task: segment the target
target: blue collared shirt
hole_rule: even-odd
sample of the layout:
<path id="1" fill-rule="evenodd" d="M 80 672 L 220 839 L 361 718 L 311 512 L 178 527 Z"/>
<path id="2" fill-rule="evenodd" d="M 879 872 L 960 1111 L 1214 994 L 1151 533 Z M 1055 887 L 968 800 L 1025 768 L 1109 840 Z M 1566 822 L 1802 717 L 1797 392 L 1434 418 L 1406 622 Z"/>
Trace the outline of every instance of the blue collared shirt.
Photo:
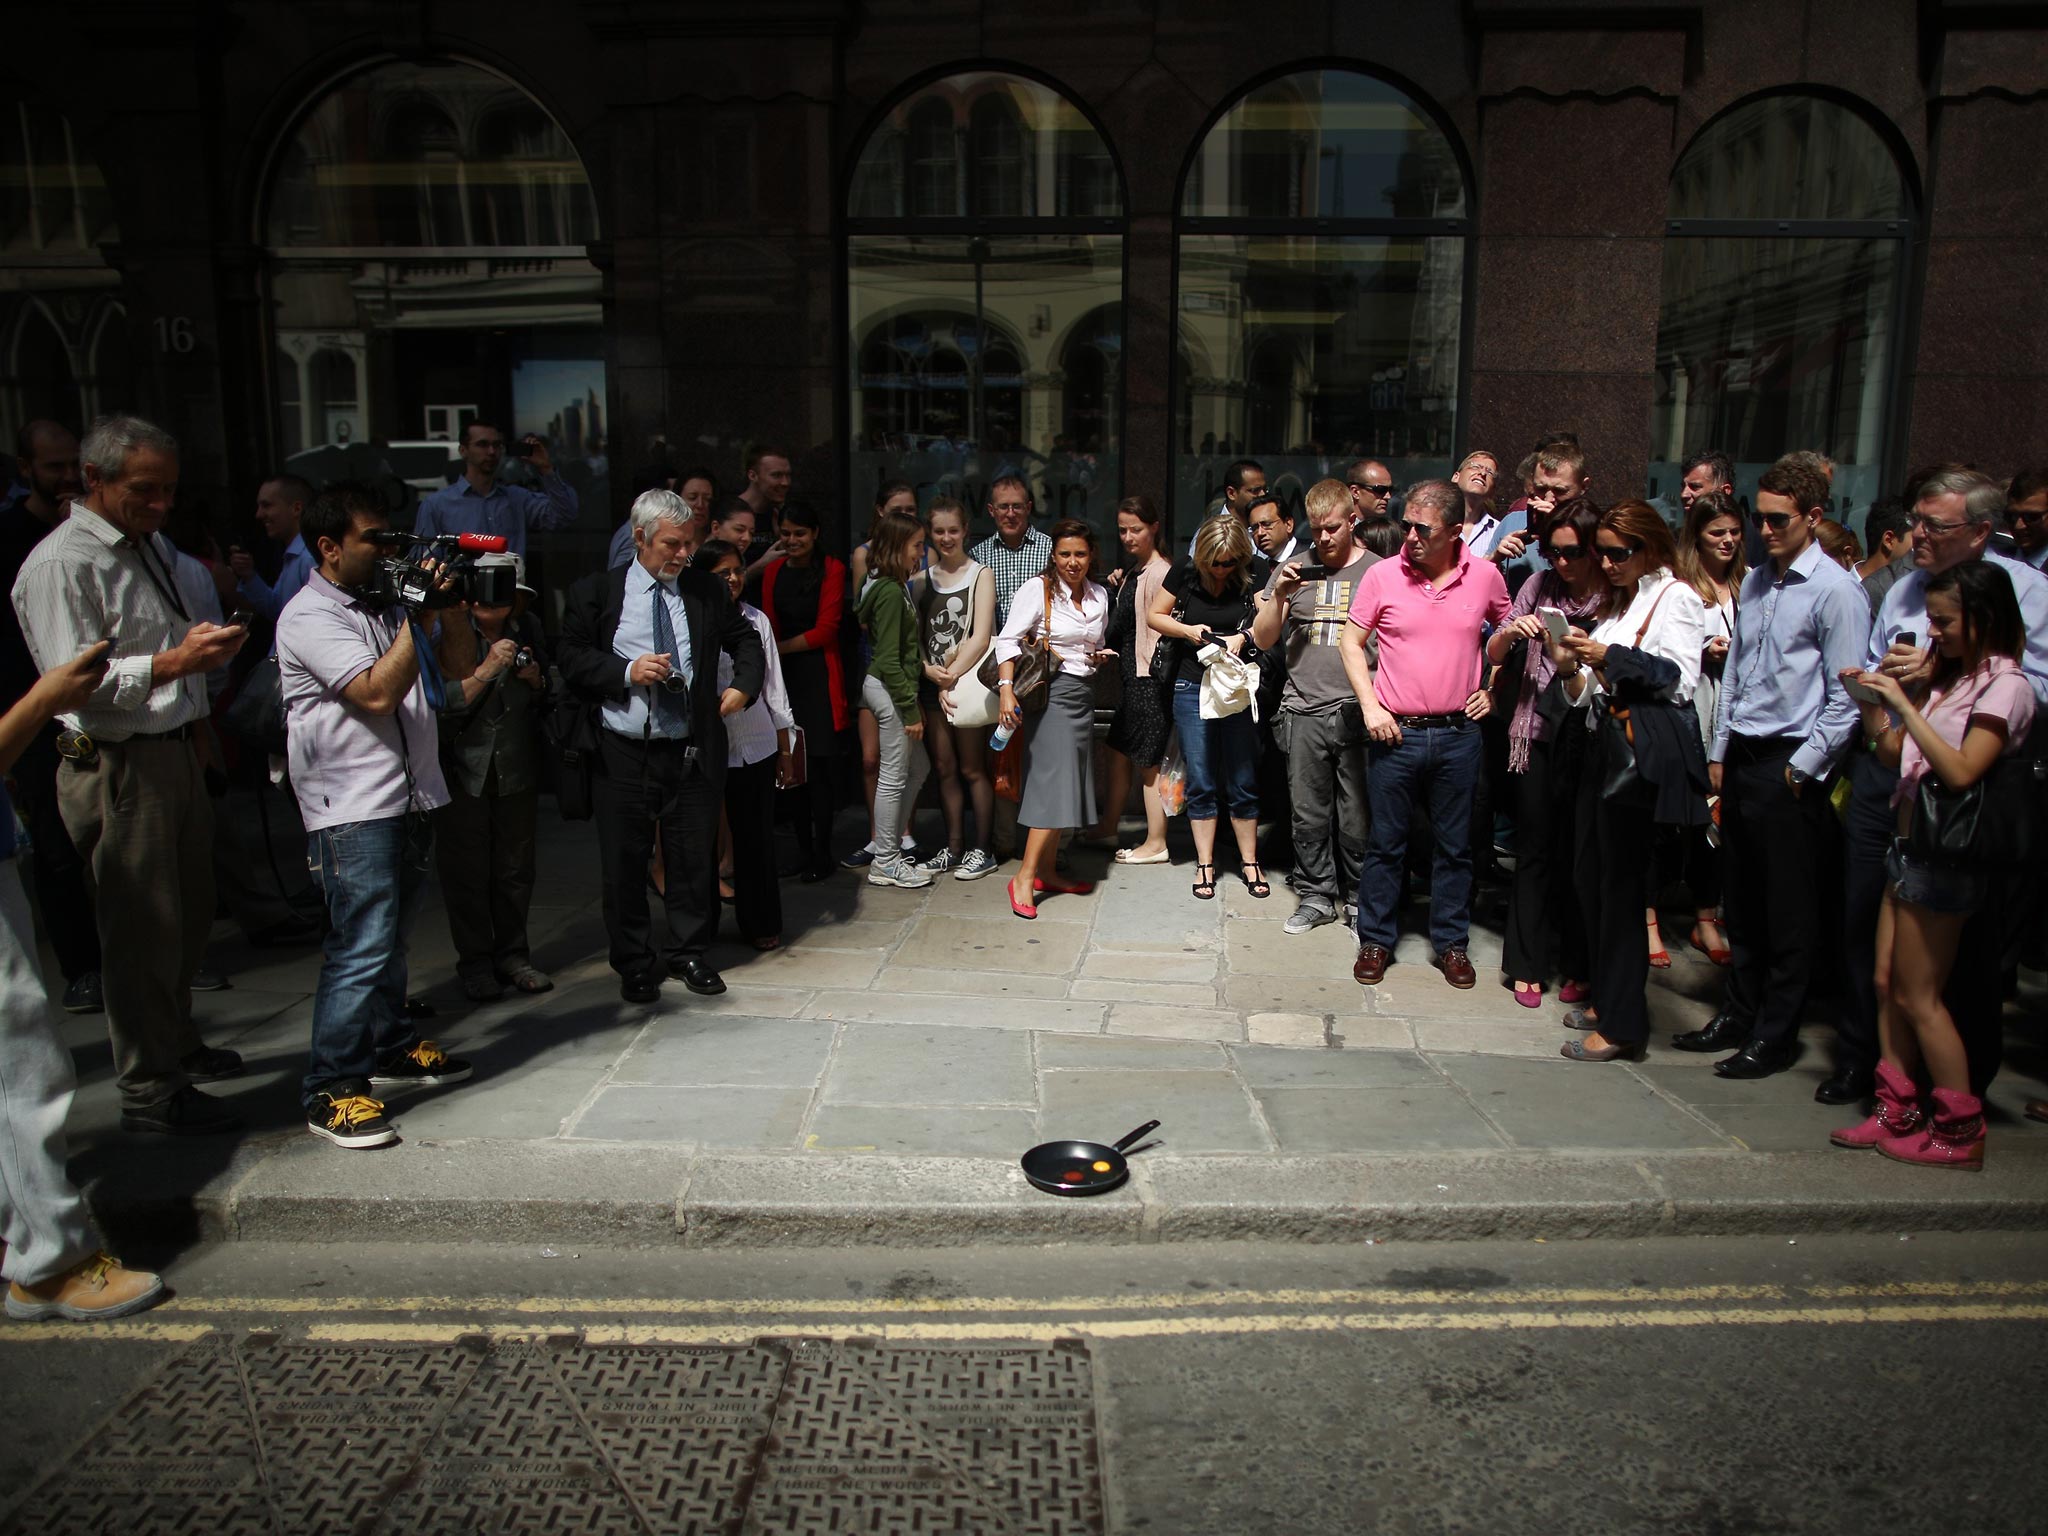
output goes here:
<path id="1" fill-rule="evenodd" d="M 615 533 L 608 548 L 606 570 L 617 569 L 634 563 L 637 557 L 632 521 L 629 517 Z"/>
<path id="2" fill-rule="evenodd" d="M 238 590 L 263 617 L 275 623 L 284 607 L 305 583 L 316 567 L 301 535 L 295 535 L 285 549 L 278 576 L 273 584 L 252 573 L 238 583 Z"/>
<path id="3" fill-rule="evenodd" d="M 2014 557 L 1987 548 L 1983 558 L 2005 570 L 2011 580 L 2025 625 L 2026 643 L 2020 664 L 2040 704 L 2048 708 L 2048 577 Z M 1871 633 L 1865 665 L 1873 671 L 1900 634 L 1911 631 L 1920 647 L 1929 643 L 1924 596 L 1932 574 L 1916 567 L 1898 579 L 1888 590 Z"/>
<path id="4" fill-rule="evenodd" d="M 1857 708 L 1841 684 L 1839 672 L 1863 665 L 1870 629 L 1870 607 L 1860 582 L 1824 553 L 1817 541 L 1810 543 L 1781 578 L 1771 562 L 1746 574 L 1738 598 L 1736 624 L 1724 670 L 1720 715 L 1709 760 L 1724 762 L 1731 735 L 1800 738 L 1789 766 L 1816 779 L 1827 773 L 1849 742 L 1858 720 Z"/>
<path id="5" fill-rule="evenodd" d="M 465 476 L 420 501 L 415 531 L 421 535 L 473 533 L 505 536 L 508 551 L 525 558 L 529 529 L 551 530 L 573 522 L 581 510 L 576 492 L 557 473 L 542 477 L 540 492 L 495 481 L 489 494 L 479 493 Z"/>
<path id="6" fill-rule="evenodd" d="M 689 736 L 690 687 L 695 673 L 687 613 L 676 586 L 658 582 L 645 566 L 635 561 L 626 573 L 621 614 L 614 638 L 614 653 L 625 660 L 623 670 L 627 676 L 627 694 L 623 703 L 606 703 L 601 710 L 603 727 L 626 736 L 681 740 Z M 634 658 L 657 651 L 651 594 L 659 587 L 670 615 L 684 688 L 673 695 L 683 717 L 681 724 L 665 722 L 650 709 L 651 690 L 662 685 L 633 685 L 629 677 Z"/>

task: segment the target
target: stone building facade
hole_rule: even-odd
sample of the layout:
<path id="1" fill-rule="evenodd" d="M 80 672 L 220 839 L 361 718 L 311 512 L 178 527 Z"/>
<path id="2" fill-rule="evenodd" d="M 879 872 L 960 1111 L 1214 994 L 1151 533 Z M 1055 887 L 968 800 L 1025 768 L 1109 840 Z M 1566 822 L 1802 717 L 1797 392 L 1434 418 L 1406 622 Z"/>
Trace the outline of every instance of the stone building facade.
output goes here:
<path id="1" fill-rule="evenodd" d="M 745 442 L 788 444 L 803 495 L 858 535 L 869 493 L 895 475 L 976 498 L 995 469 L 1021 463 L 1047 505 L 1104 519 L 1118 494 L 1152 492 L 1185 523 L 1238 452 L 1303 483 L 1355 451 L 1386 456 L 1409 481 L 1486 446 L 1511 464 L 1543 428 L 1576 428 L 1604 495 L 1649 484 L 1668 495 L 1680 454 L 1716 445 L 1753 464 L 1795 445 L 1830 451 L 1849 515 L 1914 463 L 1950 456 L 2002 473 L 2048 459 L 2047 12 L 2000 0 L 1681 0 L 1668 4 L 1494 0 L 1404 7 L 1279 0 L 1252 9 L 1211 0 L 755 0 L 744 6 L 664 0 L 82 0 L 15 13 L 4 63 L 8 177 L 0 260 L 0 429 L 33 414 L 141 408 L 185 440 L 187 500 L 228 526 L 266 468 L 292 460 L 318 477 L 371 467 L 422 488 L 447 475 L 447 441 L 473 412 L 544 431 L 602 510 L 542 546 L 559 577 L 594 560 L 635 471 L 660 451 L 735 481 Z"/>

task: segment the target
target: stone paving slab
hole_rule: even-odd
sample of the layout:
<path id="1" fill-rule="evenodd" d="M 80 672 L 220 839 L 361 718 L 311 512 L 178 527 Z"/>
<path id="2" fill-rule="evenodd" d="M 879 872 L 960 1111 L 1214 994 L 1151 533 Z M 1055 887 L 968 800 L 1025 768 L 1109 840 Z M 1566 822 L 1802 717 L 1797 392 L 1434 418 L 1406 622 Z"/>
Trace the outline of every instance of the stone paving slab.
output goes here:
<path id="1" fill-rule="evenodd" d="M 1645 1064 L 1581 1067 L 1559 1059 L 1562 1007 L 1519 1008 L 1497 984 L 1499 893 L 1483 891 L 1472 947 L 1482 984 L 1458 993 L 1429 966 L 1417 908 L 1385 984 L 1362 989 L 1349 978 L 1352 937 L 1338 925 L 1286 936 L 1287 892 L 1257 902 L 1227 872 L 1215 902 L 1192 897 L 1187 866 L 1132 868 L 1077 851 L 1073 874 L 1103 882 L 1092 895 L 1049 897 L 1036 924 L 1009 915 L 1000 877 L 912 891 L 872 888 L 851 871 L 815 886 L 786 884 L 785 947 L 763 955 L 727 936 L 713 951 L 731 990 L 705 999 L 671 982 L 652 1006 L 621 1002 L 594 902 L 573 904 L 594 861 L 588 830 L 543 818 L 543 863 L 564 868 L 534 922 L 535 958 L 557 977 L 553 993 L 472 1006 L 460 996 L 443 914 L 430 898 L 412 944 L 412 989 L 440 1009 L 424 1032 L 476 1065 L 469 1084 L 392 1101 L 402 1143 L 378 1154 L 348 1154 L 306 1137 L 296 1098 L 310 1024 L 313 953 L 248 952 L 222 929 L 212 955 L 235 986 L 194 1001 L 203 1034 L 246 1053 L 249 1075 L 214 1088 L 250 1121 L 244 1137 L 168 1144 L 120 1135 L 103 1018 L 63 1020 L 82 1077 L 71 1124 L 74 1171 L 116 1229 L 340 1240 L 389 1235 L 561 1236 L 683 1243 L 1157 1241 L 1235 1236 L 1537 1236 L 1929 1225 L 2034 1225 L 2048 1218 L 2048 1132 L 2019 1118 L 2026 1098 L 2047 1096 L 2048 1053 L 2039 1043 L 2048 990 L 2032 976 L 2016 1008 L 2007 1070 L 1992 1090 L 1990 1164 L 1983 1175 L 1934 1175 L 1827 1148 L 1826 1131 L 1855 1117 L 1810 1099 L 1829 1066 L 1829 1030 L 1816 1022 L 1793 1069 L 1760 1082 L 1726 1083 L 1707 1058 L 1670 1051 L 1664 1033 L 1704 1021 L 1723 976 L 1686 949 L 1651 980 L 1652 1050 Z M 1153 1117 L 1165 1123 L 1123 1191 L 1083 1203 L 1036 1194 L 1016 1173 L 1016 1156 L 1041 1136 L 1112 1138 Z"/>

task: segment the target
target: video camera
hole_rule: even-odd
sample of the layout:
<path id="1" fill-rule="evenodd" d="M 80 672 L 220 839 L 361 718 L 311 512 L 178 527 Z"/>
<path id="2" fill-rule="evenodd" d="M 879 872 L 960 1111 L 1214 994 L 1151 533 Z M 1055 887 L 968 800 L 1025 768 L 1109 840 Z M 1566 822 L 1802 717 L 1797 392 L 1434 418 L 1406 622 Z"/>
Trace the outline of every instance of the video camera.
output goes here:
<path id="1" fill-rule="evenodd" d="M 373 608 L 400 606 L 413 610 L 449 608 L 461 602 L 493 606 L 510 606 L 515 600 L 517 578 L 512 564 L 477 566 L 476 555 L 506 551 L 506 537 L 471 533 L 426 535 L 384 528 L 367 534 L 373 544 L 401 552 L 379 560 L 373 576 L 360 588 L 360 599 Z M 438 555 L 439 565 L 431 568 L 426 561 Z"/>

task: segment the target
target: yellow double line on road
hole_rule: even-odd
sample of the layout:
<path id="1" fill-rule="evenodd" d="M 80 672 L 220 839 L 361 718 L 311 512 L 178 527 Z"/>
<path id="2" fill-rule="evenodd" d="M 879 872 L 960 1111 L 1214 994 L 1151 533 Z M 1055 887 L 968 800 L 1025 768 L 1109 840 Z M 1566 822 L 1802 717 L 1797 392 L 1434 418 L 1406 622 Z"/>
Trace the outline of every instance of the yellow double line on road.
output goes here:
<path id="1" fill-rule="evenodd" d="M 535 1339 L 571 1333 L 593 1344 L 730 1345 L 792 1334 L 930 1343 L 1201 1337 L 1294 1333 L 1440 1332 L 2048 1321 L 2048 1282 L 1923 1282 L 1862 1286 L 1723 1285 L 1668 1288 L 1507 1288 L 1484 1292 L 1382 1288 L 1204 1291 L 1047 1298 L 1002 1297 L 806 1298 L 178 1297 L 146 1316 L 109 1323 L 0 1328 L 0 1343 L 111 1338 L 188 1343 L 220 1330 L 308 1318 L 302 1337 L 315 1342 L 440 1343 L 460 1338 Z"/>

